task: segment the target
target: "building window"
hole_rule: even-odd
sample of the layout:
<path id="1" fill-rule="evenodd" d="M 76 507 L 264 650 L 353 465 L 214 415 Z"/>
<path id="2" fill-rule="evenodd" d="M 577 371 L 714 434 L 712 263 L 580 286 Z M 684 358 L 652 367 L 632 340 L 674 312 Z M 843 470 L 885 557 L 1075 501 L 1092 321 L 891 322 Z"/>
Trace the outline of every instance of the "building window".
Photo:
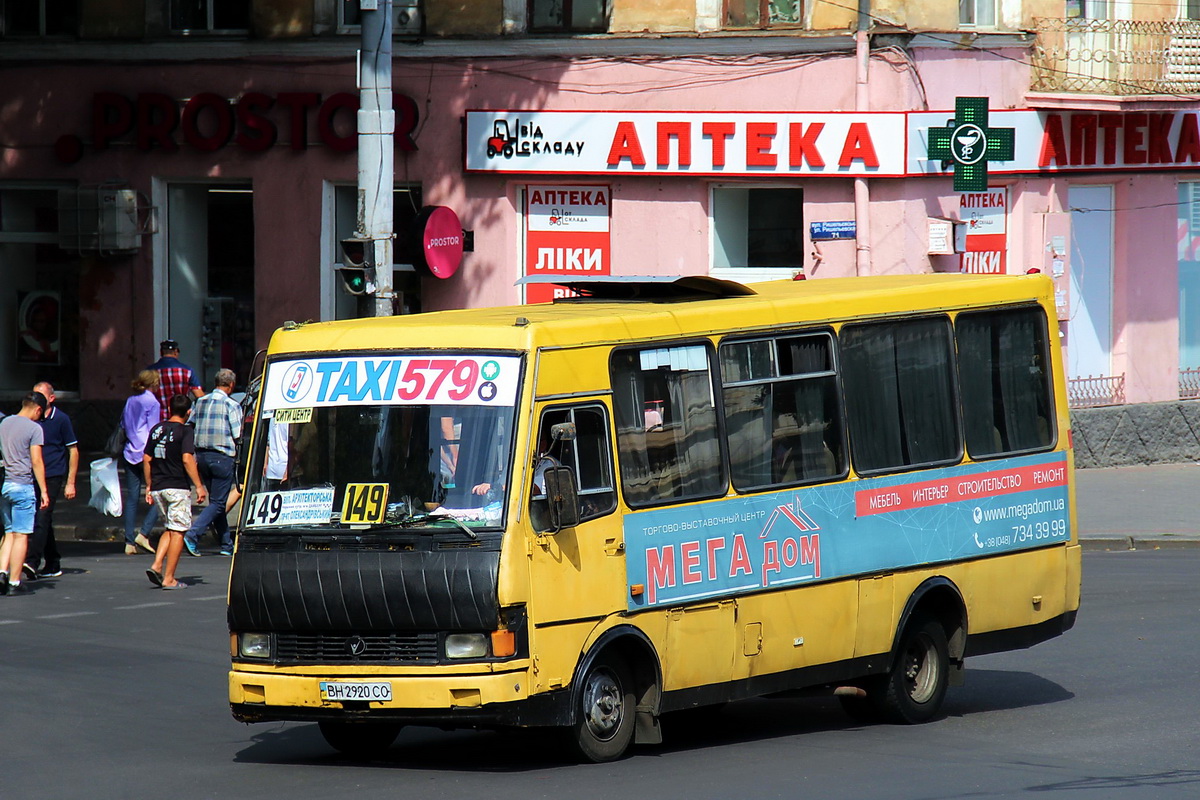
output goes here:
<path id="1" fill-rule="evenodd" d="M 404 35 L 418 35 L 422 34 L 423 16 L 420 0 L 392 0 L 393 36 Z M 340 33 L 361 33 L 361 0 L 339 0 L 338 5 L 339 10 L 338 29 Z"/>
<path id="2" fill-rule="evenodd" d="M 529 0 L 529 27 L 531 32 L 606 32 L 608 27 L 609 7 L 608 0 Z"/>
<path id="3" fill-rule="evenodd" d="M 803 190 L 796 188 L 732 188 L 714 188 L 712 202 L 713 249 L 713 274 L 736 280 L 760 280 L 782 277 L 781 271 L 786 270 L 789 278 L 791 271 L 801 268 L 804 263 L 803 210 Z"/>
<path id="4" fill-rule="evenodd" d="M 1103 20 L 1110 19 L 1110 6 L 1111 0 L 1066 0 L 1065 9 L 1066 18 L 1077 18 Z"/>
<path id="5" fill-rule="evenodd" d="M 26 187 L 0 186 L 0 386 L 7 390 L 20 388 L 23 393 L 38 380 L 50 381 L 58 392 L 78 390 L 80 317 L 79 292 L 79 256 L 63 249 L 59 231 L 59 190 L 67 187 Z"/>
<path id="6" fill-rule="evenodd" d="M 802 24 L 804 10 L 802 0 L 725 0 L 724 26 L 735 28 L 765 28 L 777 26 L 796 26 Z"/>
<path id="7" fill-rule="evenodd" d="M 996 24 L 996 0 L 959 0 L 959 19 L 960 27 L 987 28 L 994 28 Z"/>
<path id="8" fill-rule="evenodd" d="M 0 22 L 0 36 L 13 37 L 76 36 L 78 31 L 78 0 L 0 0 L 0 7 L 4 8 Z"/>
<path id="9" fill-rule="evenodd" d="M 173 33 L 184 34 L 207 33 L 246 33 L 249 28 L 249 4 L 241 0 L 170 0 L 170 28 Z"/>

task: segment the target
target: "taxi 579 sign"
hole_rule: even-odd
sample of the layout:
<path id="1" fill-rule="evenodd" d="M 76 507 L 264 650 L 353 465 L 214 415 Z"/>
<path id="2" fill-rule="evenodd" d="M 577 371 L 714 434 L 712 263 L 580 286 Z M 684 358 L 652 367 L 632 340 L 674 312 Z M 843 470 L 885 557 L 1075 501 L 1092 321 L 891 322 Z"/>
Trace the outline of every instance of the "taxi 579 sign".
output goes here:
<path id="1" fill-rule="evenodd" d="M 455 405 L 513 405 L 518 387 L 520 359 L 510 356 L 439 354 L 400 354 L 391 356 L 306 359 L 273 363 L 268 374 L 264 397 L 264 410 L 354 405 L 401 405 L 424 404 Z"/>

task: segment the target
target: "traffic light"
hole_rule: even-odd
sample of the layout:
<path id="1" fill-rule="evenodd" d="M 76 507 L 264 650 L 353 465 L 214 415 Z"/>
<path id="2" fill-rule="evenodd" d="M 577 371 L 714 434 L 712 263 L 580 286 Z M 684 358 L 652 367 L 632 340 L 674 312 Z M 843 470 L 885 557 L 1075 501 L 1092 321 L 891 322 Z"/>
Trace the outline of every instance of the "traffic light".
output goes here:
<path id="1" fill-rule="evenodd" d="M 353 295 L 361 295 L 375 292 L 375 266 L 368 263 L 370 259 L 372 240 L 367 238 L 350 237 L 340 241 L 343 257 L 343 265 L 336 269 L 342 277 L 344 290 Z"/>

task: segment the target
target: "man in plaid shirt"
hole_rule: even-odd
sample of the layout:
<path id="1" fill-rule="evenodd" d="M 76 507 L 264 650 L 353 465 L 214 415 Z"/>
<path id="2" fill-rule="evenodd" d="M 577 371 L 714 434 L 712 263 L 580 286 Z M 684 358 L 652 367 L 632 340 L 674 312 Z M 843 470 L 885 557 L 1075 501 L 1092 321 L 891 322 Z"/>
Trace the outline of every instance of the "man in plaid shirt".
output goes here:
<path id="1" fill-rule="evenodd" d="M 220 555 L 232 555 L 233 541 L 226 513 L 226 503 L 234 482 L 235 462 L 237 443 L 242 431 L 243 413 L 239 404 L 230 397 L 236 380 L 235 373 L 229 369 L 219 369 L 215 376 L 216 389 L 195 402 L 190 420 L 195 429 L 194 439 L 198 471 L 209 495 L 208 505 L 194 520 L 184 539 L 185 548 L 192 556 L 199 556 L 198 541 L 211 522 L 221 540 Z"/>
<path id="2" fill-rule="evenodd" d="M 158 371 L 160 378 L 159 386 L 154 391 L 160 402 L 160 421 L 164 421 L 169 417 L 168 406 L 171 397 L 177 394 L 191 394 L 194 400 L 203 396 L 203 391 L 192 369 L 179 360 L 179 345 L 174 339 L 165 339 L 160 344 L 160 359 L 146 369 Z"/>

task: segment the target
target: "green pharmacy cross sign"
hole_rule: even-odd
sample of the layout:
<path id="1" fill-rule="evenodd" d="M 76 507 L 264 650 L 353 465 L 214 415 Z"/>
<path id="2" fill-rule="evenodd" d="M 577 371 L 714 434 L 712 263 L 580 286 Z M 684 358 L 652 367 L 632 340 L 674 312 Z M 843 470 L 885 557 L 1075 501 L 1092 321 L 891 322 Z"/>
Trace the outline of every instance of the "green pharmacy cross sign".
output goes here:
<path id="1" fill-rule="evenodd" d="M 928 158 L 952 162 L 954 171 L 953 190 L 960 192 L 975 192 L 986 191 L 988 187 L 988 161 L 1011 161 L 1014 157 L 1015 128 L 992 128 L 988 126 L 988 97 L 957 97 L 955 107 L 955 118 L 947 126 L 928 128 Z"/>

